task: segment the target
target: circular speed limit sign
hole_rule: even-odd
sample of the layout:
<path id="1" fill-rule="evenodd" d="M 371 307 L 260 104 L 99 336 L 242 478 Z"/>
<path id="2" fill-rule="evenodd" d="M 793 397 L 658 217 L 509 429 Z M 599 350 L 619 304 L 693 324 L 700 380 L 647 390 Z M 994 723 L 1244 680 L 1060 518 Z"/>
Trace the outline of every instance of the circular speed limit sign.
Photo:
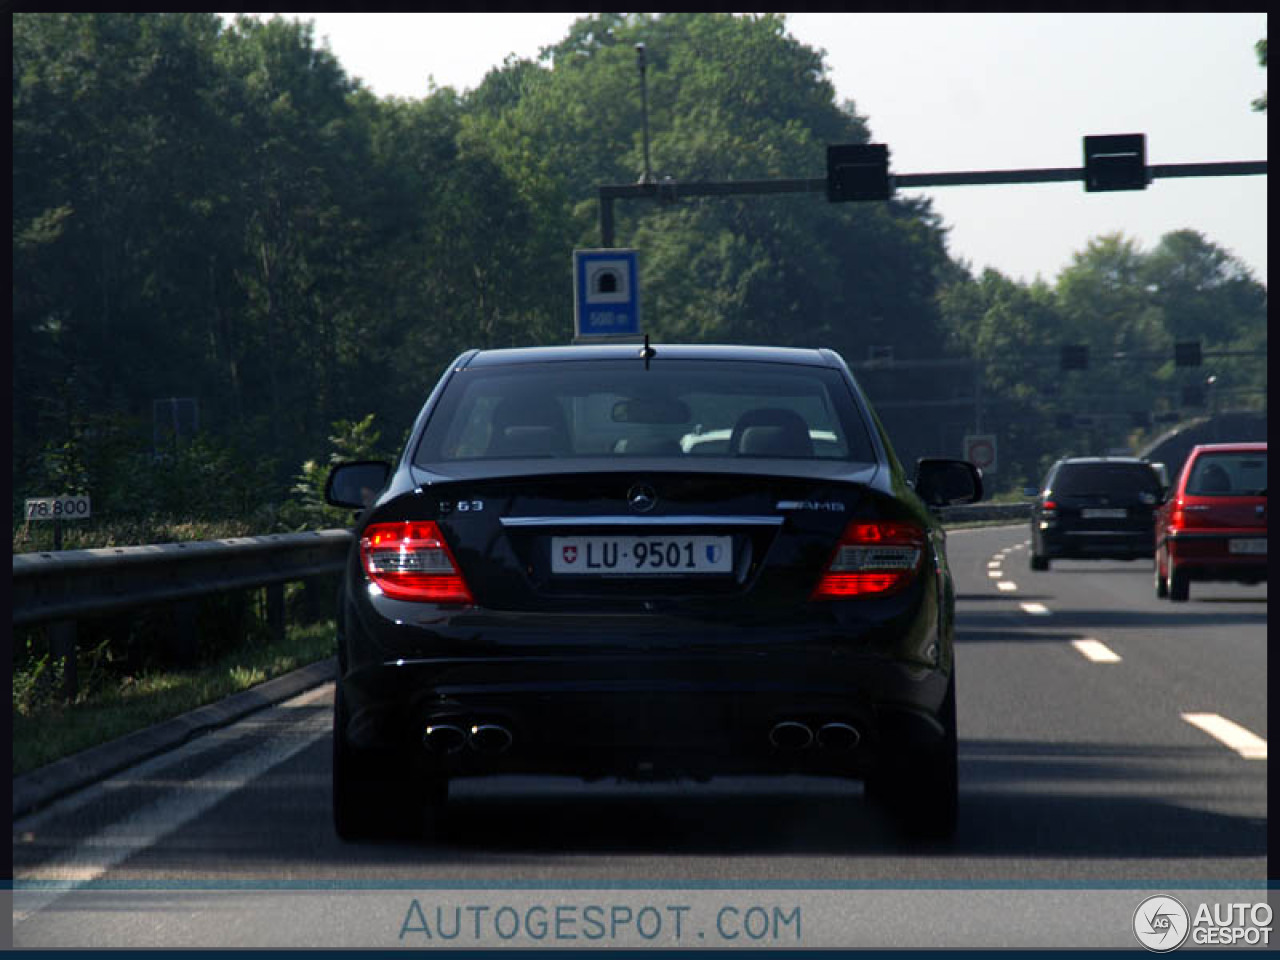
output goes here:
<path id="1" fill-rule="evenodd" d="M 992 435 L 970 435 L 965 438 L 965 453 L 964 458 L 978 467 L 986 474 L 995 473 L 997 458 L 996 437 Z"/>

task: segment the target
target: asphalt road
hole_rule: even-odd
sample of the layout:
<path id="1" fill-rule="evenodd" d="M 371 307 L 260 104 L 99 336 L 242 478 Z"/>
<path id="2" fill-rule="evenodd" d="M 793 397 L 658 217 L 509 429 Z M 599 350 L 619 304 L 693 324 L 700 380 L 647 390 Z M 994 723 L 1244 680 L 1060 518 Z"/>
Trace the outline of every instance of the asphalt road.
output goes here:
<path id="1" fill-rule="evenodd" d="M 910 845 L 861 797 L 861 786 L 810 778 L 718 780 L 708 784 L 586 784 L 558 778 L 499 778 L 456 785 L 438 840 L 344 846 L 331 829 L 329 792 L 331 684 L 123 773 L 13 825 L 15 947 L 404 946 L 599 946 L 1136 947 L 1132 926 L 1144 896 L 1170 892 L 1188 905 L 1265 900 L 1267 811 L 1266 586 L 1195 584 L 1185 605 L 1155 599 L 1150 562 L 1056 562 L 1048 573 L 1028 569 L 1025 526 L 953 530 L 948 541 L 958 589 L 958 685 L 961 793 L 959 835 L 946 845 Z"/>

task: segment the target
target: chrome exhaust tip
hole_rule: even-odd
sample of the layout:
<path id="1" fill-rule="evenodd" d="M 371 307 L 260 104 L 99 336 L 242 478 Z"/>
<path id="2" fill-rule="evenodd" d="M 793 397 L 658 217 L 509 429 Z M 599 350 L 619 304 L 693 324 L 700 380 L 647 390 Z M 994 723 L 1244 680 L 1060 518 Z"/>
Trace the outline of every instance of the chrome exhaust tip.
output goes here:
<path id="1" fill-rule="evenodd" d="M 436 753 L 450 754 L 460 750 L 467 740 L 467 734 L 462 728 L 448 723 L 427 724 L 424 730 L 422 739 L 425 747 L 429 750 Z"/>
<path id="2" fill-rule="evenodd" d="M 849 750 L 855 748 L 860 741 L 861 736 L 857 728 L 849 724 L 841 722 L 829 722 L 820 728 L 817 735 L 818 744 L 823 748 L 837 750 Z"/>
<path id="3" fill-rule="evenodd" d="M 511 746 L 513 739 L 511 732 L 504 726 L 497 724 L 477 724 L 470 727 L 469 742 L 472 747 L 479 752 L 487 754 L 498 754 L 504 752 Z"/>
<path id="4" fill-rule="evenodd" d="M 770 730 L 769 737 L 770 742 L 776 749 L 791 750 L 799 750 L 809 747 L 813 740 L 813 734 L 811 730 L 806 724 L 795 721 L 783 721 L 778 723 Z"/>

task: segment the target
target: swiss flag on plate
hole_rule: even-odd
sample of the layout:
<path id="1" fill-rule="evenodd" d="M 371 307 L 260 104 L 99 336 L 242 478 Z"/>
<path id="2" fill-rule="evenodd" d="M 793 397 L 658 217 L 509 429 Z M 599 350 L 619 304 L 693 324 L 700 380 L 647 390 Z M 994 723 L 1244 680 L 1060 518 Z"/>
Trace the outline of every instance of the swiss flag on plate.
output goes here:
<path id="1" fill-rule="evenodd" d="M 572 564 L 576 562 L 578 550 L 576 546 L 571 545 L 567 545 L 562 548 L 562 553 L 565 563 Z"/>

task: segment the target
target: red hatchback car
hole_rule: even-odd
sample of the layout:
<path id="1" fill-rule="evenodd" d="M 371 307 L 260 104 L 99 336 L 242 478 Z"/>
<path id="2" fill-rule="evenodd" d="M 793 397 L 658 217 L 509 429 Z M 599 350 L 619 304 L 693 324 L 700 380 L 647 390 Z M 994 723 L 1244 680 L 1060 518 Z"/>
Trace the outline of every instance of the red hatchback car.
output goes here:
<path id="1" fill-rule="evenodd" d="M 1155 587 L 1157 596 L 1176 601 L 1188 600 L 1190 581 L 1229 581 L 1253 584 L 1267 581 L 1267 444 L 1263 442 L 1198 445 L 1192 450 L 1175 484 L 1170 488 L 1156 515 Z"/>

